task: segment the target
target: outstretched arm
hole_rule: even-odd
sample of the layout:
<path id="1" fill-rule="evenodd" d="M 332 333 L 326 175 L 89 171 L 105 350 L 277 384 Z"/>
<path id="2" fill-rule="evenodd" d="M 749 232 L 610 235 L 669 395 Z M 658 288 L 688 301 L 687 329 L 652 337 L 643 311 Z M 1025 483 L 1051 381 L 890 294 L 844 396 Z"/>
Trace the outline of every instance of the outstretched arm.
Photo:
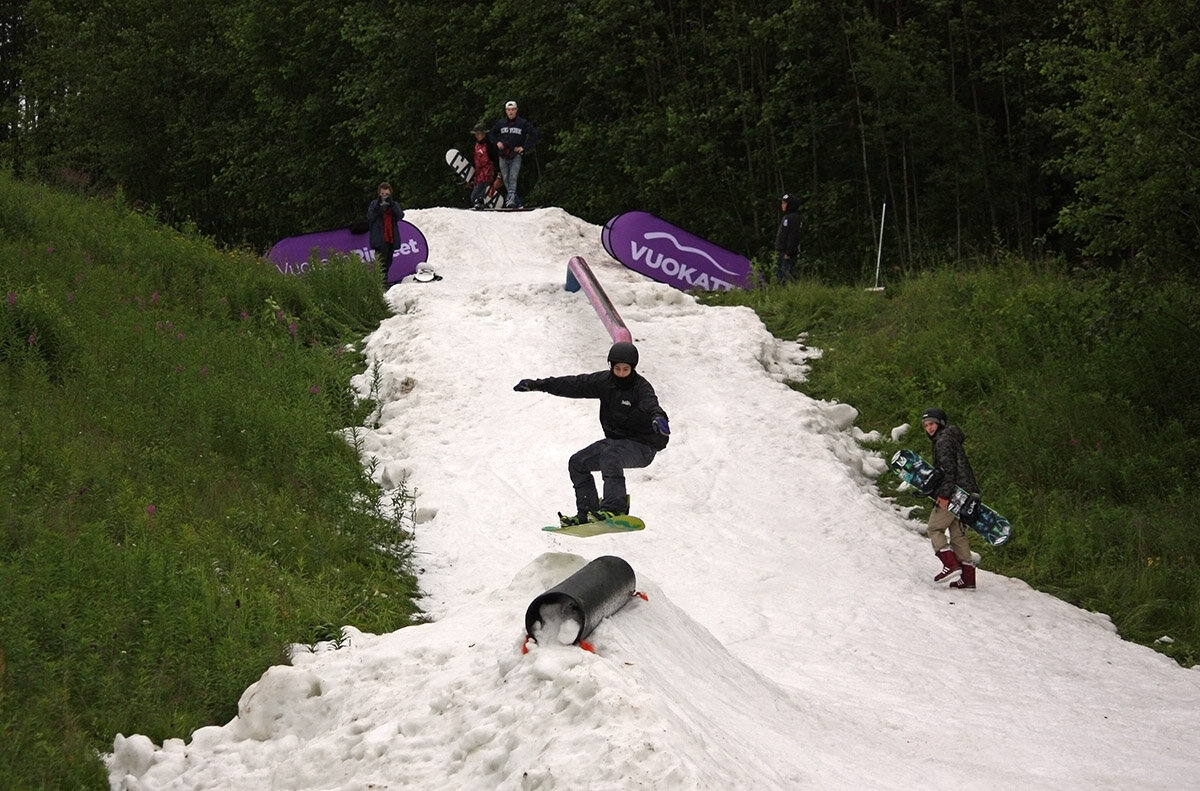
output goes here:
<path id="1" fill-rule="evenodd" d="M 562 397 L 575 398 L 597 398 L 600 394 L 597 385 L 597 374 L 582 374 L 573 376 L 552 377 L 541 379 L 522 379 L 513 389 L 519 392 L 539 391 Z"/>

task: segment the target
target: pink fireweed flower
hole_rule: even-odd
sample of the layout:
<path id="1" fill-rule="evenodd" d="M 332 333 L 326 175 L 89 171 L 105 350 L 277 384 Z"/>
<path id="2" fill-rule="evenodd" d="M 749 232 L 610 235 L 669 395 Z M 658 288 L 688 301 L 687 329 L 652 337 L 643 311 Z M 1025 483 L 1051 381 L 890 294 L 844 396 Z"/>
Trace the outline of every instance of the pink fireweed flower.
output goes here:
<path id="1" fill-rule="evenodd" d="M 147 516 L 153 518 L 156 514 L 157 510 L 155 504 L 148 504 L 145 509 Z"/>
<path id="2" fill-rule="evenodd" d="M 15 291 L 10 291 L 7 295 L 7 303 L 10 305 L 14 305 L 17 299 L 17 295 Z"/>
<path id="3" fill-rule="evenodd" d="M 319 393 L 321 389 L 319 385 L 310 386 L 309 390 L 311 394 L 315 394 Z"/>
<path id="4" fill-rule="evenodd" d="M 295 322 L 289 322 L 288 328 L 289 334 L 295 337 L 297 333 L 297 326 Z"/>

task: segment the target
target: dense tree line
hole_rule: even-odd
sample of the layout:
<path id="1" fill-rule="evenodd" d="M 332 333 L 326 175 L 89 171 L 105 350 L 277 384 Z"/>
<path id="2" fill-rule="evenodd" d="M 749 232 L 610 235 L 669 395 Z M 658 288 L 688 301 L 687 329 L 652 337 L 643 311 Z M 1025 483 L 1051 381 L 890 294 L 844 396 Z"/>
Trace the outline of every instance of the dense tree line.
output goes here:
<path id="1" fill-rule="evenodd" d="M 975 253 L 1060 251 L 1105 263 L 1134 262 L 1150 270 L 1199 270 L 1200 210 L 1195 152 L 1200 131 L 1200 26 L 1186 6 L 1162 0 L 866 0 L 561 0 L 555 3 L 447 0 L 300 0 L 280 6 L 245 0 L 82 2 L 78 0 L 8 0 L 0 20 L 0 155 L 21 175 L 120 189 L 174 223 L 191 222 L 223 242 L 264 246 L 283 236 L 358 220 L 375 182 L 388 177 L 408 206 L 466 204 L 443 162 L 444 149 L 467 144 L 472 123 L 499 118 L 504 100 L 514 98 L 540 131 L 539 151 L 524 166 L 522 182 L 532 204 L 560 206 L 595 223 L 634 208 L 650 211 L 751 256 L 769 244 L 782 191 L 800 194 L 806 223 L 806 259 L 813 274 L 845 282 L 872 268 L 881 206 L 887 202 L 886 261 L 903 270 Z"/>

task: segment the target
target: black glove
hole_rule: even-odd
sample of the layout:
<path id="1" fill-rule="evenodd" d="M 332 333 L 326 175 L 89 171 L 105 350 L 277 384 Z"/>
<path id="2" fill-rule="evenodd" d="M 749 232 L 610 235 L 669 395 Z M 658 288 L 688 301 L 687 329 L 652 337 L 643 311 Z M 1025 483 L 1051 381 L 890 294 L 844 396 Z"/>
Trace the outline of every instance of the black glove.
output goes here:
<path id="1" fill-rule="evenodd" d="M 926 496 L 934 496 L 944 476 L 944 474 L 940 468 L 935 468 L 922 485 L 918 485 L 914 484 L 920 493 Z"/>
<path id="2" fill-rule="evenodd" d="M 652 422 L 653 430 L 657 433 L 665 436 L 670 434 L 670 430 L 668 422 L 665 417 L 656 417 Z"/>
<path id="3" fill-rule="evenodd" d="M 531 379 L 521 379 L 512 389 L 517 392 L 527 392 L 539 390 L 535 381 Z"/>
<path id="4" fill-rule="evenodd" d="M 960 521 L 969 526 L 974 525 L 980 516 L 981 508 L 981 497 L 979 493 L 972 493 L 967 498 L 959 510 L 958 517 Z"/>

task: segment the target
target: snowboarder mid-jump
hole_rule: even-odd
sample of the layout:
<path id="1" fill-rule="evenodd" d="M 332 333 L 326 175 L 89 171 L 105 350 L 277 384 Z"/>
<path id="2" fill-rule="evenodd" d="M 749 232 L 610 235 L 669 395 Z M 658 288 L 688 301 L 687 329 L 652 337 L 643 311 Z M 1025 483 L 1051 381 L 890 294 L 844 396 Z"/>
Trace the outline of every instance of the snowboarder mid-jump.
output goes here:
<path id="1" fill-rule="evenodd" d="M 575 492 L 576 516 L 559 516 L 564 526 L 604 520 L 629 512 L 624 469 L 646 467 L 667 444 L 670 432 L 667 415 L 660 405 L 652 385 L 635 370 L 639 357 L 636 347 L 630 342 L 617 342 L 608 350 L 609 369 L 580 375 L 521 380 L 513 389 L 518 392 L 539 391 L 566 398 L 593 398 L 600 401 L 599 417 L 605 438 L 591 444 L 572 455 L 568 463 L 568 470 Z M 600 471 L 603 481 L 603 498 L 599 499 L 593 474 Z"/>

